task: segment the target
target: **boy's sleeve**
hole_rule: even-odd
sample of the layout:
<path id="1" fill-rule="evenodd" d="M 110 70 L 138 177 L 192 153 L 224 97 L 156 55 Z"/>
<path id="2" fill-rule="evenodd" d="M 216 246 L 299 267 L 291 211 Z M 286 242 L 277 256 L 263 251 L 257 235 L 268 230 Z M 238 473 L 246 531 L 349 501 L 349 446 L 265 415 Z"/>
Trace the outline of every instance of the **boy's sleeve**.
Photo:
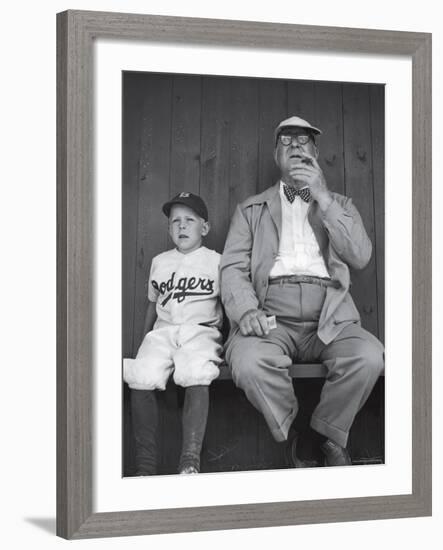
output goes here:
<path id="1" fill-rule="evenodd" d="M 221 258 L 221 254 L 214 252 L 215 253 L 214 266 L 214 275 L 216 283 L 217 293 L 217 294 L 220 298 L 220 270 Z"/>

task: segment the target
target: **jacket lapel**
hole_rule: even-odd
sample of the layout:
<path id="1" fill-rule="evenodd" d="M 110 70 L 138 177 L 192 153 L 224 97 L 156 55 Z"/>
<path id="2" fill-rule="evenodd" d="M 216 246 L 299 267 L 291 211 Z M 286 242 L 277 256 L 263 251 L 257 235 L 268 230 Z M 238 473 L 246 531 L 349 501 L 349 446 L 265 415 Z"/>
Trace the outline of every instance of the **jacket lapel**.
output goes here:
<path id="1" fill-rule="evenodd" d="M 274 186 L 270 188 L 266 201 L 269 209 L 270 215 L 277 229 L 278 237 L 278 242 L 280 242 L 281 235 L 282 219 L 282 212 L 280 196 L 279 192 L 280 182 L 277 182 Z"/>

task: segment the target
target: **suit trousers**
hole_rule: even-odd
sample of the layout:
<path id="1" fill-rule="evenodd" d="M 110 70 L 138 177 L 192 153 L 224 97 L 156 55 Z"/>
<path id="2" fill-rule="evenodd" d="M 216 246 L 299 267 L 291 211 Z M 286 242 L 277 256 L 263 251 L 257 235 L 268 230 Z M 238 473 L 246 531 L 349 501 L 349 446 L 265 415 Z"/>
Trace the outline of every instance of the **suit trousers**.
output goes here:
<path id="1" fill-rule="evenodd" d="M 317 336 L 318 322 L 327 290 L 317 284 L 282 282 L 269 286 L 263 309 L 266 315 L 276 315 L 277 327 L 266 336 L 242 336 L 239 331 L 230 339 L 226 352 L 226 357 L 231 369 L 234 383 L 244 391 L 248 399 L 263 415 L 276 442 L 287 440 L 289 429 L 298 412 L 298 405 L 288 368 L 293 362 L 321 362 L 327 367 L 328 373 L 321 393 L 320 400 L 311 417 L 311 428 L 344 447 L 347 443 L 349 431 L 357 413 L 366 401 L 384 367 L 384 349 L 378 339 L 355 322 L 343 322 L 343 329 L 333 341 L 326 345 Z"/>

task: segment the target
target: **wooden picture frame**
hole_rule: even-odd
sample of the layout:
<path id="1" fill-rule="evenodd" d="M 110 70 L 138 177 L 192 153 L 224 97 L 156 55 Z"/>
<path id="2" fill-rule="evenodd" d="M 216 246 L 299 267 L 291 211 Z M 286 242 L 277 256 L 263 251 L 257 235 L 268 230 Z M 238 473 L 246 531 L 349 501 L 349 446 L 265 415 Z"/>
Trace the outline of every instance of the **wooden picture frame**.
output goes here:
<path id="1" fill-rule="evenodd" d="M 67 539 L 180 532 L 423 516 L 431 514 L 431 140 L 431 34 L 336 28 L 99 12 L 67 11 L 57 15 L 57 252 L 58 256 L 57 295 L 57 534 Z M 413 125 L 412 174 L 413 225 L 412 368 L 412 493 L 387 496 L 148 510 L 121 512 L 93 513 L 92 436 L 93 389 L 92 384 L 93 360 L 93 199 L 92 179 L 93 161 L 92 117 L 93 111 L 93 43 L 96 38 L 111 38 L 194 44 L 246 46 L 250 48 L 295 49 L 409 56 L 412 62 Z"/>

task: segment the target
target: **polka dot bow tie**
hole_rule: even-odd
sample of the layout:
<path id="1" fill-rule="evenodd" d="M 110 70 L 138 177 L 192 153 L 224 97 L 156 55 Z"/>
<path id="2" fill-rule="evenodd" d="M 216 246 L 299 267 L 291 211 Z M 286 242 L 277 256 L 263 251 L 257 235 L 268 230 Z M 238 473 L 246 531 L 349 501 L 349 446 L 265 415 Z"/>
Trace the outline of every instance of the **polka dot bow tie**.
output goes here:
<path id="1" fill-rule="evenodd" d="M 308 202 L 311 200 L 311 193 L 309 189 L 310 188 L 305 188 L 298 190 L 286 185 L 283 186 L 284 193 L 286 197 L 290 203 L 294 203 L 293 202 L 296 196 L 300 196 L 300 197 L 303 201 Z"/>

